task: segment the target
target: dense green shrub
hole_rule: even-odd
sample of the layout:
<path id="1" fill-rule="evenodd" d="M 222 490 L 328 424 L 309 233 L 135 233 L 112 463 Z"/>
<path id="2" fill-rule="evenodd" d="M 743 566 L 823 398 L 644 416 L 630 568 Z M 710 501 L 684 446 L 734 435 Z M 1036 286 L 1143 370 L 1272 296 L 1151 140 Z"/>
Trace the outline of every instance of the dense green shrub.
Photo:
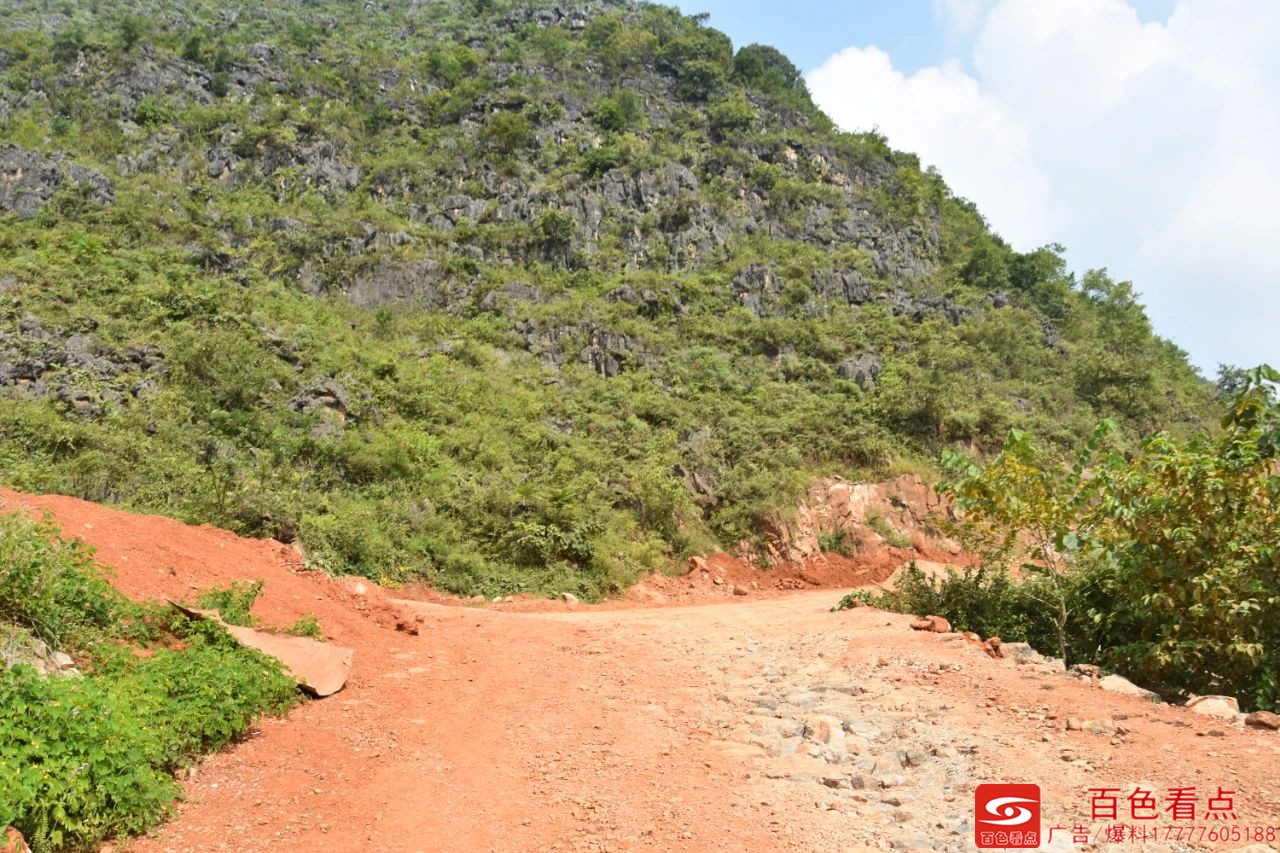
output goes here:
<path id="1" fill-rule="evenodd" d="M 643 127 L 645 117 L 643 102 L 636 93 L 624 90 L 614 96 L 603 99 L 593 107 L 593 120 L 600 129 L 607 132 L 620 133 L 629 129 Z"/>
<path id="2" fill-rule="evenodd" d="M 483 137 L 499 154 L 510 155 L 528 147 L 533 139 L 533 128 L 528 118 L 521 113 L 505 111 L 500 111 L 490 116 L 484 131 Z"/>
<path id="3" fill-rule="evenodd" d="M 20 514 L 0 514 L 0 621 L 25 627 L 41 639 L 55 646 L 82 641 L 85 637 L 116 627 L 124 609 L 123 600 L 97 572 L 87 548 L 77 543 L 65 543 L 56 538 L 57 528 L 47 521 L 37 523 Z"/>
<path id="4" fill-rule="evenodd" d="M 733 58 L 733 77 L 749 86 L 763 91 L 777 94 L 798 91 L 807 91 L 801 71 L 783 54 L 772 46 L 753 44 L 740 48 Z"/>
<path id="5" fill-rule="evenodd" d="M 572 216 L 564 212 L 555 210 L 543 211 L 535 221 L 533 228 L 534 234 L 539 244 L 548 247 L 561 247 L 567 245 L 573 237 L 576 224 Z"/>
<path id="6" fill-rule="evenodd" d="M 278 662 L 236 644 L 214 623 L 189 623 L 165 611 L 132 604 L 109 587 L 84 547 L 57 539 L 55 527 L 14 514 L 0 516 L 0 624 L 17 623 L 74 655 L 84 677 L 45 676 L 24 663 L 0 671 L 0 824 L 16 826 L 38 851 L 93 850 L 103 839 L 146 831 L 165 815 L 178 790 L 171 773 L 203 753 L 223 746 L 242 734 L 259 714 L 281 712 L 296 700 L 297 690 Z"/>
<path id="7" fill-rule="evenodd" d="M 617 147 L 613 145 L 603 145 L 588 150 L 582 155 L 581 162 L 582 171 L 588 176 L 597 177 L 623 164 L 623 156 Z"/>
<path id="8" fill-rule="evenodd" d="M 0 820 L 17 827 L 37 849 L 62 850 L 84 849 L 109 835 L 141 832 L 157 822 L 165 813 L 177 790 L 172 777 L 163 771 L 163 744 L 142 728 L 132 711 L 132 696 L 116 694 L 99 679 L 55 679 L 42 676 L 29 667 L 21 666 L 0 673 L 0 771 Z"/>
<path id="9" fill-rule="evenodd" d="M 911 548 L 912 540 L 909 536 L 898 531 L 881 515 L 870 511 L 865 519 L 868 527 L 880 536 L 891 546 L 899 548 Z"/>
<path id="10" fill-rule="evenodd" d="M 196 600 L 201 608 L 216 610 L 223 621 L 229 624 L 250 627 L 256 625 L 256 618 L 251 613 L 251 609 L 262 591 L 264 584 L 262 580 L 238 582 L 224 588 L 219 588 L 203 591 Z"/>
<path id="11" fill-rule="evenodd" d="M 820 550 L 825 553 L 833 553 L 843 556 L 851 556 L 856 553 L 856 543 L 849 541 L 849 533 L 842 529 L 831 533 L 818 534 L 818 543 Z"/>
<path id="12" fill-rule="evenodd" d="M 1165 433 L 1152 434 L 1133 455 L 1106 451 L 1114 425 L 1104 425 L 1070 466 L 1035 446 L 1025 434 L 1015 433 L 999 456 L 982 466 L 954 455 L 948 462 L 958 477 L 949 487 L 967 518 L 967 534 L 998 567 L 1010 556 L 1023 558 L 1027 581 L 990 581 L 997 594 L 960 613 L 958 627 L 1011 612 L 1007 597 L 1038 596 L 1067 656 L 1089 658 L 1169 694 L 1227 693 L 1249 707 L 1280 708 L 1280 673 L 1273 651 L 1280 647 L 1280 555 L 1274 532 L 1280 528 L 1280 478 L 1276 466 L 1280 411 L 1273 391 L 1280 375 L 1267 367 L 1257 369 L 1228 414 L 1221 434 L 1180 440 Z"/>
<path id="13" fill-rule="evenodd" d="M 957 630 L 970 630 L 984 637 L 997 636 L 1007 642 L 1026 642 L 1038 649 L 1053 654 L 1058 653 L 1059 635 L 1053 618 L 1055 593 L 1043 579 L 1015 580 L 1004 568 L 989 566 L 948 571 L 944 577 L 929 577 L 912 562 L 897 580 L 895 590 L 881 594 L 847 597 L 838 605 L 838 609 L 849 608 L 854 600 L 897 612 L 945 617 Z"/>
<path id="14" fill-rule="evenodd" d="M 154 96 L 147 96 L 138 103 L 133 115 L 134 121 L 143 126 L 166 124 L 172 122 L 175 117 L 174 110 Z"/>
<path id="15" fill-rule="evenodd" d="M 1235 695 L 1243 705 L 1280 709 L 1280 587 L 1280 476 L 1277 472 L 1275 413 L 1280 410 L 1264 385 L 1254 385 L 1242 399 L 1246 406 L 1233 409 L 1223 436 L 1183 442 L 1163 433 L 1150 437 L 1134 460 L 1111 457 L 1098 471 L 1095 541 L 1106 550 L 1106 559 L 1081 560 L 1088 581 L 1084 605 L 1092 619 L 1104 661 L 1139 678 L 1174 690 Z M 1257 375 L 1276 383 L 1280 376 L 1266 368 Z M 1260 411 L 1247 408 L 1265 398 Z"/>
<path id="16" fill-rule="evenodd" d="M 748 129 L 755 120 L 756 114 L 741 92 L 736 92 L 728 97 L 714 103 L 707 109 L 711 129 L 715 137 L 722 140 L 737 132 Z"/>

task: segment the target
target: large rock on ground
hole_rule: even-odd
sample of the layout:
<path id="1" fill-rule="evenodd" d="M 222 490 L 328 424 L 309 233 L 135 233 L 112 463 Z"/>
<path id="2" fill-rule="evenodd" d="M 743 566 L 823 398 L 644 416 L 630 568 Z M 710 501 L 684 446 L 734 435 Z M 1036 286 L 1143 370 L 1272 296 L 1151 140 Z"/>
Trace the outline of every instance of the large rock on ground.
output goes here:
<path id="1" fill-rule="evenodd" d="M 874 385 L 876 379 L 882 370 L 882 360 L 876 355 L 869 353 L 865 353 L 856 357 L 844 361 L 837 365 L 836 372 L 843 379 L 854 382 L 864 391 L 870 390 Z"/>
<path id="2" fill-rule="evenodd" d="M 354 653 L 353 649 L 286 634 L 277 634 L 226 624 L 216 611 L 194 609 L 172 601 L 171 606 L 190 617 L 214 621 L 221 625 L 240 644 L 257 650 L 280 661 L 290 672 L 302 688 L 320 698 L 330 696 L 343 688 L 351 672 Z"/>
<path id="3" fill-rule="evenodd" d="M 304 637 L 270 633 L 224 624 L 229 634 L 243 645 L 253 648 L 282 662 L 302 688 L 318 697 L 330 696 L 342 689 L 351 672 L 354 653 L 352 649 L 320 642 Z"/>
<path id="4" fill-rule="evenodd" d="M 1198 714 L 1209 716 L 1232 719 L 1239 715 L 1239 706 L 1236 698 L 1224 696 L 1213 695 L 1198 697 L 1187 702 L 1187 707 Z"/>
<path id="5" fill-rule="evenodd" d="M 1280 715 L 1266 711 L 1258 711 L 1248 715 L 1245 719 L 1246 726 L 1263 729 L 1280 730 Z"/>
<path id="6" fill-rule="evenodd" d="M 952 629 L 949 621 L 942 617 L 934 615 L 930 615 L 920 619 L 916 620 L 911 623 L 911 628 L 914 630 L 938 633 L 950 633 Z"/>
<path id="7" fill-rule="evenodd" d="M 1121 676 L 1113 674 L 1099 678 L 1098 686 L 1107 691 L 1119 694 L 1133 696 L 1157 702 L 1162 701 L 1157 694 L 1137 686 Z"/>

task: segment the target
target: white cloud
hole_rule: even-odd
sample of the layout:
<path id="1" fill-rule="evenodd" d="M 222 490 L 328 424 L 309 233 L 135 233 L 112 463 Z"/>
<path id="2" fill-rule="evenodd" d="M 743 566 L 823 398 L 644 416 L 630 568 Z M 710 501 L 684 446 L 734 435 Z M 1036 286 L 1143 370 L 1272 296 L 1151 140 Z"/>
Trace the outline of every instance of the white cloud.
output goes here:
<path id="1" fill-rule="evenodd" d="M 840 127 L 866 129 L 878 126 L 896 147 L 919 153 L 928 165 L 936 165 L 956 192 L 969 198 L 981 198 L 984 213 L 994 222 L 1005 223 L 1011 240 L 1038 245 L 1052 238 L 1044 213 L 1048 202 L 1048 183 L 1032 161 L 1027 130 L 998 104 L 983 95 L 976 81 L 954 63 L 938 68 L 927 68 L 909 77 L 894 69 L 888 54 L 875 47 L 847 49 L 832 57 L 806 78 L 814 97 Z"/>
<path id="2" fill-rule="evenodd" d="M 1133 279 L 1148 303 L 1158 331 L 1190 350 L 1197 363 L 1211 371 L 1216 362 L 1280 362 L 1280 337 L 1268 326 L 1280 317 L 1280 203 L 1280 51 L 1280 7 L 1271 0 L 1179 0 L 1167 22 L 1145 24 L 1126 0 L 935 0 L 935 12 L 953 30 L 971 26 L 973 75 L 953 62 L 904 76 L 881 49 L 852 47 L 836 54 L 808 76 L 815 98 L 839 125 L 851 129 L 878 127 L 896 147 L 916 152 L 940 170 L 956 192 L 973 200 L 1005 238 L 1022 250 L 1051 240 L 1065 243 L 1076 268 L 1107 266 L 1118 276 Z"/>

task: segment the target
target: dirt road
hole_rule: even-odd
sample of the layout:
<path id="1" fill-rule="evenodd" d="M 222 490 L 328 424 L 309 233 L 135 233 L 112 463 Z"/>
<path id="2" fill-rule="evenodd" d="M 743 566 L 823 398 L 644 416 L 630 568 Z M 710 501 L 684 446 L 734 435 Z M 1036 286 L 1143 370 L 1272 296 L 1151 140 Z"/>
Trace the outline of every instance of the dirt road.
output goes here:
<path id="1" fill-rule="evenodd" d="M 1062 826 L 1047 849 L 1074 850 L 1070 829 L 1079 826 L 1095 840 L 1109 821 L 1091 820 L 1091 788 L 1143 789 L 1196 788 L 1202 803 L 1221 787 L 1233 792 L 1234 826 L 1280 828 L 1280 734 L 1240 729 L 1190 712 L 1102 691 L 1033 663 L 991 659 L 957 636 L 911 632 L 906 617 L 865 609 L 831 614 L 838 591 L 824 590 L 691 606 L 522 612 L 384 600 L 381 591 L 303 571 L 295 555 L 275 543 L 247 542 L 222 532 L 56 498 L 36 500 L 121 570 L 117 582 L 133 596 L 171 595 L 247 577 L 267 579 L 258 613 L 270 625 L 313 612 L 333 641 L 356 648 L 354 676 L 343 692 L 260 724 L 243 744 L 206 760 L 185 784 L 187 800 L 154 836 L 120 845 L 131 851 L 572 851 L 973 850 L 974 786 L 984 782 L 1032 782 L 1042 786 L 1045 829 Z M 1163 839 L 1118 849 L 1177 850 L 1198 846 Z M 10 508 L 33 500 L 0 492 Z M 416 613 L 418 635 L 399 629 Z M 1150 825 L 1171 826 L 1168 814 Z"/>

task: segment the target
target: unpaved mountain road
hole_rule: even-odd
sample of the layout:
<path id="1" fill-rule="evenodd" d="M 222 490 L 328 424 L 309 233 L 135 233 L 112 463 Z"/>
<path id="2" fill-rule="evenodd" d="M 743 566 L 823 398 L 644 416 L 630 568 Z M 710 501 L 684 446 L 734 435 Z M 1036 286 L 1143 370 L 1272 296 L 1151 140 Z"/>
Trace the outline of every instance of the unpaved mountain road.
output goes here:
<path id="1" fill-rule="evenodd" d="M 31 498 L 0 490 L 2 508 L 45 507 L 119 571 L 116 582 L 133 597 L 178 596 L 237 579 L 264 577 L 266 589 L 255 610 L 267 624 L 284 624 L 312 612 L 333 641 L 356 649 L 354 674 L 343 692 L 262 722 L 245 742 L 205 760 L 185 783 L 186 799 L 168 825 L 115 849 L 131 851 L 683 851 L 973 850 L 973 788 L 982 782 L 1032 782 L 1043 789 L 1044 827 L 1087 828 L 1092 839 L 1106 822 L 1091 822 L 1089 788 L 1145 789 L 1196 788 L 1202 803 L 1221 787 L 1233 792 L 1236 827 L 1280 827 L 1280 734 L 1234 728 L 1188 711 L 1105 692 L 1033 665 L 989 658 L 957 636 L 911 632 L 908 618 L 867 609 L 830 613 L 839 592 L 827 590 L 678 607 L 546 607 L 545 613 L 387 601 L 379 590 L 299 570 L 297 556 L 278 545 L 61 498 Z M 1182 850 L 1187 843 L 1162 840 L 1106 849 Z M 1050 850 L 1093 849 L 1059 830 Z M 416 635 L 395 628 L 409 610 L 421 618 Z M 1066 730 L 1069 718 L 1085 721 L 1083 730 Z M 1238 842 L 1210 848 L 1248 849 Z"/>
<path id="2" fill-rule="evenodd" d="M 346 692 L 263 725 L 259 738 L 208 761 L 188 788 L 190 800 L 179 818 L 139 850 L 750 850 L 971 849 L 975 782 L 1038 782 L 1044 789 L 1046 827 L 1089 824 L 1089 787 L 1197 787 L 1200 791 L 1235 790 L 1241 825 L 1276 825 L 1280 735 L 1229 730 L 1182 709 L 1164 709 L 981 654 L 962 642 L 909 631 L 904 617 L 867 610 L 832 614 L 832 592 L 813 592 L 764 601 L 671 608 L 522 615 L 420 604 L 426 627 L 419 637 L 397 639 L 380 658 L 363 657 L 361 674 Z M 1126 735 L 1064 730 L 1068 717 L 1123 724 Z"/>

